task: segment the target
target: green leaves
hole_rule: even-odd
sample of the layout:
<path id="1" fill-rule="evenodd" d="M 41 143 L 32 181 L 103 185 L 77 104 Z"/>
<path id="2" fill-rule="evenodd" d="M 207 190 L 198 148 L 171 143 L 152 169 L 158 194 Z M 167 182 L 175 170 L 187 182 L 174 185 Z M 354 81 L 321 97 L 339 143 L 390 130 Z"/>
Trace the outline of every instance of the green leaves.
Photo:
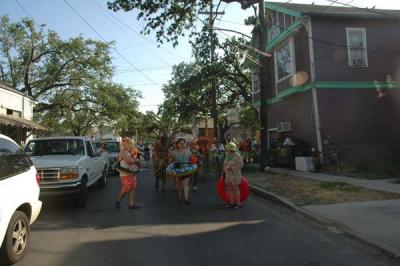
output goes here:
<path id="1" fill-rule="evenodd" d="M 94 125 L 108 125 L 118 128 L 127 121 L 132 121 L 132 117 L 139 112 L 137 108 L 138 104 L 137 99 L 140 95 L 138 91 L 112 82 L 113 71 L 111 49 L 113 44 L 90 39 L 86 39 L 80 36 L 66 40 L 62 40 L 55 31 L 46 30 L 44 26 L 37 27 L 32 20 L 24 19 L 22 21 L 13 23 L 6 16 L 1 18 L 0 23 L 0 79 L 34 98 L 38 103 L 35 108 L 35 119 L 47 126 L 65 134 L 84 135 Z"/>
<path id="2" fill-rule="evenodd" d="M 186 30 L 194 27 L 195 17 L 200 10 L 205 10 L 207 7 L 207 1 L 186 0 L 182 1 L 174 1 L 156 0 L 152 1 L 144 0 L 115 0 L 107 2 L 108 8 L 114 11 L 124 10 L 125 12 L 136 10 L 138 20 L 143 20 L 145 23 L 144 29 L 140 32 L 143 34 L 149 34 L 154 30 L 158 43 L 162 44 L 165 41 L 172 42 L 173 46 L 177 46 L 179 36 L 183 36 Z"/>

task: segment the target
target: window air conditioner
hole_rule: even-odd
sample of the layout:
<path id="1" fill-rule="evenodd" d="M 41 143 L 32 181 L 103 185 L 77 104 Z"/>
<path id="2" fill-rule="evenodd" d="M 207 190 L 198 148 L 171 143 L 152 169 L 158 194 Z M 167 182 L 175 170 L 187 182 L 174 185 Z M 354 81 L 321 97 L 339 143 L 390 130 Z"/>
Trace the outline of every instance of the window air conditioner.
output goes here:
<path id="1" fill-rule="evenodd" d="M 353 65 L 356 66 L 365 66 L 365 64 L 364 59 L 358 58 L 354 59 L 353 60 Z"/>
<path id="2" fill-rule="evenodd" d="M 279 122 L 277 126 L 278 130 L 278 132 L 290 132 L 292 130 L 291 123 L 292 122 Z"/>

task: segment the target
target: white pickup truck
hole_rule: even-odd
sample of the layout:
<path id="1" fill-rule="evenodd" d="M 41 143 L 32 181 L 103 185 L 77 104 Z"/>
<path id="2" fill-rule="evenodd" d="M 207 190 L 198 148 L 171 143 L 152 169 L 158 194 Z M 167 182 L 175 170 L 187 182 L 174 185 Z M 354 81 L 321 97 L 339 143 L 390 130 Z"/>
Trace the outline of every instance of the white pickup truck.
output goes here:
<path id="1" fill-rule="evenodd" d="M 101 187 L 105 187 L 107 182 L 108 158 L 97 152 L 91 140 L 85 137 L 80 137 L 68 136 L 66 137 L 47 137 L 30 140 L 25 147 L 25 151 L 30 157 L 39 174 L 41 194 L 42 197 L 50 196 L 73 195 L 76 207 L 85 207 L 87 199 L 87 188 L 97 183 Z"/>

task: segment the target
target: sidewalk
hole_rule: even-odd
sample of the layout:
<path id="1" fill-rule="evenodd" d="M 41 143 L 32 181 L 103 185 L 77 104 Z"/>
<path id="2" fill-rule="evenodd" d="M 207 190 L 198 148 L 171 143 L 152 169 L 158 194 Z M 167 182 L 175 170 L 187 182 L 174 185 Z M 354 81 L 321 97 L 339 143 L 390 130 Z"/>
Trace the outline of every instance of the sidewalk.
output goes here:
<path id="1" fill-rule="evenodd" d="M 282 168 L 270 168 L 267 170 L 273 173 L 289 175 L 291 176 L 304 178 L 321 181 L 332 182 L 342 182 L 361 187 L 375 190 L 389 192 L 400 193 L 400 184 L 395 184 L 390 181 L 392 180 L 368 180 L 341 176 L 331 175 L 319 173 L 303 172 Z"/>
<path id="2" fill-rule="evenodd" d="M 375 246 L 387 252 L 396 258 L 400 258 L 400 200 L 369 201 L 331 204 L 325 205 L 308 205 L 300 207 L 295 205 L 291 200 L 271 192 L 260 182 L 260 177 L 268 179 L 268 173 L 258 173 L 253 176 L 250 172 L 247 176 L 252 188 L 253 192 L 272 200 L 277 201 L 292 209 L 327 225 L 336 227 L 350 235 L 354 236 Z M 267 170 L 272 173 L 319 181 L 334 182 L 343 182 L 368 189 L 390 192 L 400 193 L 400 184 L 393 184 L 386 180 L 363 180 L 339 176 L 333 176 L 325 174 L 300 172 L 286 169 L 272 168 Z"/>

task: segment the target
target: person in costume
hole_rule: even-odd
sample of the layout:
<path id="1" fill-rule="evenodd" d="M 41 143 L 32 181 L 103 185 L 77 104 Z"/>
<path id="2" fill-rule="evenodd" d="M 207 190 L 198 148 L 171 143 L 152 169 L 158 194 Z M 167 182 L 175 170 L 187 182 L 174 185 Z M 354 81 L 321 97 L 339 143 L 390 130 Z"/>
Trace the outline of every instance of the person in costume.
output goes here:
<path id="1" fill-rule="evenodd" d="M 201 160 L 201 156 L 196 143 L 192 143 L 190 146 L 190 150 L 191 154 L 190 162 L 193 164 L 197 164 L 199 170 L 192 174 L 192 179 L 193 177 L 192 184 L 192 189 L 194 192 L 198 190 L 197 184 L 199 172 L 201 168 L 202 163 Z"/>
<path id="2" fill-rule="evenodd" d="M 164 136 L 161 136 L 159 141 L 154 147 L 152 156 L 153 160 L 153 171 L 156 178 L 156 181 L 155 186 L 158 191 L 159 188 L 159 183 L 161 178 L 162 186 L 162 191 L 165 191 L 166 175 L 166 168 L 168 164 L 168 152 L 167 137 L 163 135 Z"/>
<path id="3" fill-rule="evenodd" d="M 185 139 L 181 138 L 176 141 L 176 148 L 175 150 L 171 152 L 171 161 L 176 165 L 174 166 L 178 168 L 182 166 L 181 165 L 190 163 L 190 160 L 191 154 L 189 150 L 186 146 L 186 142 Z M 186 175 L 182 176 L 176 177 L 176 189 L 179 202 L 180 201 L 184 199 L 185 200 L 185 204 L 191 204 L 190 200 L 189 199 L 189 175 Z M 183 191 L 183 196 L 182 193 L 182 189 Z"/>
<path id="4" fill-rule="evenodd" d="M 224 145 L 219 139 L 215 139 L 215 140 L 211 147 L 210 151 L 214 154 L 217 167 L 218 174 L 219 176 L 222 172 L 223 168 L 223 162 L 225 155 L 225 149 Z"/>
<path id="5" fill-rule="evenodd" d="M 121 185 L 121 189 L 118 195 L 116 202 L 116 208 L 119 209 L 121 208 L 121 201 L 124 196 L 128 193 L 128 209 L 137 209 L 141 207 L 141 205 L 134 202 L 135 191 L 137 187 L 137 183 L 136 174 L 122 169 L 128 169 L 134 165 L 138 163 L 137 154 L 138 156 L 138 151 L 135 146 L 132 140 L 125 136 L 122 141 L 121 146 L 121 150 L 119 156 L 120 163 L 121 167 L 119 171 L 120 173 Z"/>
<path id="6" fill-rule="evenodd" d="M 240 154 L 237 150 L 237 146 L 232 141 L 226 145 L 226 157 L 224 161 L 223 165 L 225 176 L 225 184 L 227 188 L 228 193 L 230 196 L 230 202 L 229 206 L 232 207 L 238 208 L 242 207 L 242 203 L 240 201 L 240 184 L 242 175 L 241 170 L 244 164 L 242 158 Z"/>

